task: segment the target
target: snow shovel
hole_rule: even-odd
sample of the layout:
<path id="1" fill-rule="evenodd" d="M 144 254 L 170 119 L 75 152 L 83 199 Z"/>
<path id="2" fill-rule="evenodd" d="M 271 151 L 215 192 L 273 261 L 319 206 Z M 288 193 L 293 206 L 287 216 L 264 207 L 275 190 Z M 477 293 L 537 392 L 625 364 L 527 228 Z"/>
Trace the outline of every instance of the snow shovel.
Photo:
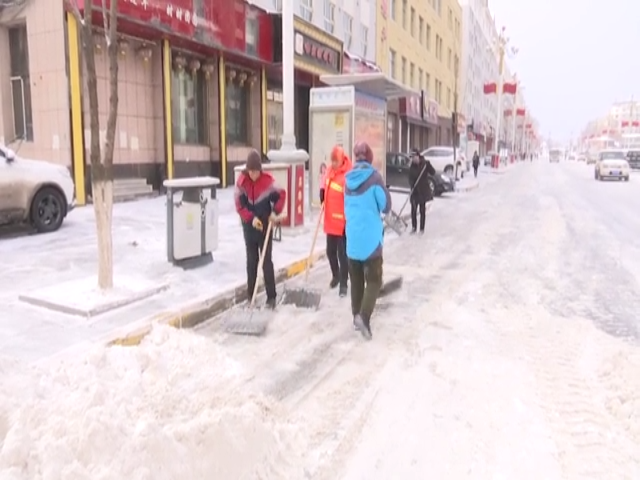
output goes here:
<path id="1" fill-rule="evenodd" d="M 228 316 L 225 320 L 225 330 L 229 333 L 243 335 L 261 336 L 265 333 L 269 321 L 273 313 L 272 311 L 264 310 L 256 310 L 255 303 L 258 291 L 259 283 L 263 270 L 263 266 L 272 228 L 271 220 L 268 225 L 265 239 L 259 256 L 259 260 L 257 270 L 257 277 L 253 292 L 247 309 L 230 311 Z"/>
<path id="2" fill-rule="evenodd" d="M 309 255 L 307 259 L 303 286 L 296 288 L 289 288 L 285 287 L 282 304 L 287 305 L 293 305 L 299 308 L 318 309 L 321 301 L 321 292 L 308 286 L 309 273 L 317 239 L 324 211 L 324 204 L 323 202 L 317 223 Z"/>
<path id="3" fill-rule="evenodd" d="M 384 220 L 387 226 L 388 227 L 395 232 L 398 236 L 402 236 L 405 232 L 408 227 L 407 222 L 403 220 L 401 216 L 396 213 L 392 209 L 389 214 L 385 215 Z"/>

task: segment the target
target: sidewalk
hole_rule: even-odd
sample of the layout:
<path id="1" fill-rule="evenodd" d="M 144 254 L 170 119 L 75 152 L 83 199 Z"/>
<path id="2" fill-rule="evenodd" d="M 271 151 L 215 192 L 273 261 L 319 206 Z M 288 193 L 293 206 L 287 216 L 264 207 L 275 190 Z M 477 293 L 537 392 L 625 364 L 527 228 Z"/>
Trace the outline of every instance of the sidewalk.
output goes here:
<path id="1" fill-rule="evenodd" d="M 109 342 L 123 333 L 147 329 L 154 320 L 172 321 L 188 321 L 190 312 L 208 316 L 227 308 L 245 295 L 245 252 L 241 227 L 235 211 L 232 188 L 218 192 L 220 213 L 218 249 L 213 252 L 214 263 L 194 270 L 185 271 L 166 262 L 165 197 L 115 204 L 114 209 L 113 229 L 115 286 L 143 284 L 168 288 L 143 300 L 93 317 L 75 316 L 28 304 L 18 298 L 44 288 L 54 288 L 62 297 L 77 298 L 86 288 L 80 289 L 79 283 L 97 285 L 97 252 L 93 207 L 84 207 L 72 212 L 61 230 L 52 234 L 0 238 L 0 301 L 4 307 L 0 315 L 0 356 L 16 357 L 28 361 L 35 361 L 58 353 L 80 343 Z M 317 218 L 316 214 L 307 218 L 306 226 L 294 236 L 283 232 L 282 241 L 274 244 L 274 262 L 279 282 L 302 271 L 310 249 Z M 318 260 L 323 256 L 325 240 L 321 230 L 314 255 Z M 394 208 L 400 208 L 406 195 L 393 194 Z"/>

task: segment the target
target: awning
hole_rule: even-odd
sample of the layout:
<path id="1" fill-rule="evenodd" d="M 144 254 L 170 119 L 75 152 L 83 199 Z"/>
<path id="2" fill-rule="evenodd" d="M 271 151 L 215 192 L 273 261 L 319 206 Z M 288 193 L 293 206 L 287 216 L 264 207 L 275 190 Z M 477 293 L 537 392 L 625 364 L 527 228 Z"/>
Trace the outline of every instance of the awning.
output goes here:
<path id="1" fill-rule="evenodd" d="M 394 80 L 389 78 L 383 73 L 373 73 L 344 74 L 338 75 L 324 75 L 320 76 L 320 81 L 329 86 L 339 87 L 346 86 L 354 86 L 358 91 L 372 96 L 389 100 L 414 95 L 420 95 L 420 92 L 407 87 Z"/>

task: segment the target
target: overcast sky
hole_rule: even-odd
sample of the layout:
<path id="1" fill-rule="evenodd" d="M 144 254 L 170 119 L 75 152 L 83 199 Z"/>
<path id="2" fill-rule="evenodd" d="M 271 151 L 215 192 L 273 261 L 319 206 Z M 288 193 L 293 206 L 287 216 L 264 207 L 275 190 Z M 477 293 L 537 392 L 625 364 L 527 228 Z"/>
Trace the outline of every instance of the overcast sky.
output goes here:
<path id="1" fill-rule="evenodd" d="M 491 10 L 495 17 L 498 28 L 505 26 L 514 46 L 520 49 L 518 56 L 510 62 L 525 87 L 525 96 L 533 114 L 539 120 L 543 136 L 551 135 L 555 140 L 567 140 L 573 135 L 578 135 L 588 121 L 605 113 L 614 101 L 628 100 L 633 95 L 640 99 L 640 0 L 489 0 Z"/>

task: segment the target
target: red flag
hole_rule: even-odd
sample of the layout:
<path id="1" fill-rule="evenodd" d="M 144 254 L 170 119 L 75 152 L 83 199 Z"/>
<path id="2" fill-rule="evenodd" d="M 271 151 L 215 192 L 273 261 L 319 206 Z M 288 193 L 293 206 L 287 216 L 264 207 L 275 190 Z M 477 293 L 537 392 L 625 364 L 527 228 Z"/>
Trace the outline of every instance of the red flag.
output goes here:
<path id="1" fill-rule="evenodd" d="M 621 124 L 622 127 L 628 127 L 630 124 L 630 122 L 628 121 L 622 121 Z"/>
<path id="2" fill-rule="evenodd" d="M 484 84 L 483 90 L 485 95 L 492 94 L 496 94 L 497 92 L 497 84 L 495 83 L 487 83 L 489 84 Z"/>
<path id="3" fill-rule="evenodd" d="M 526 129 L 532 129 L 532 125 L 533 124 L 530 123 L 526 124 Z"/>
<path id="4" fill-rule="evenodd" d="M 633 127 L 637 127 L 640 126 L 640 121 L 633 121 L 632 124 Z"/>
<path id="5" fill-rule="evenodd" d="M 507 82 L 503 84 L 503 94 L 515 95 L 517 92 L 517 83 L 509 83 Z"/>
<path id="6" fill-rule="evenodd" d="M 505 116 L 510 116 L 512 115 L 512 111 L 511 109 L 506 109 L 504 112 L 504 116 L 507 117 Z"/>
<path id="7" fill-rule="evenodd" d="M 516 114 L 518 116 L 522 116 L 522 117 L 526 115 L 526 110 L 524 109 L 517 109 Z"/>

